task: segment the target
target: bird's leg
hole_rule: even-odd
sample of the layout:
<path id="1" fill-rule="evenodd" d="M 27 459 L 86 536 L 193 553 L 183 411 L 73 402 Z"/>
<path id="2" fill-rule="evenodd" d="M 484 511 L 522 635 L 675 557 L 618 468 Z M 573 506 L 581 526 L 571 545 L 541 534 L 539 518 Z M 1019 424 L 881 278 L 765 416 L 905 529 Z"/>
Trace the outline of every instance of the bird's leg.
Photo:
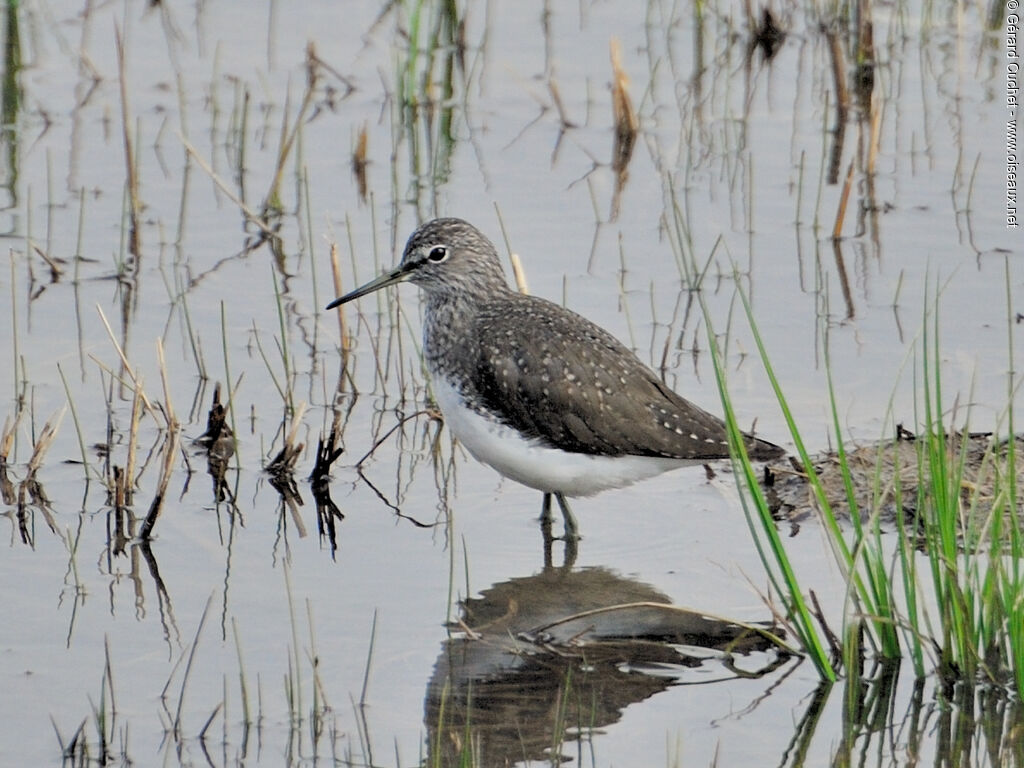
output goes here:
<path id="1" fill-rule="evenodd" d="M 552 547 L 554 540 L 552 533 L 552 529 L 553 517 L 551 507 L 551 498 L 552 494 L 548 493 L 543 494 L 542 512 L 540 520 L 544 547 L 544 554 L 545 568 L 550 568 L 552 561 Z"/>
<path id="2" fill-rule="evenodd" d="M 542 506 L 541 525 L 544 547 L 544 566 L 546 571 L 553 566 L 552 548 L 556 540 L 552 533 L 553 519 L 551 497 L 555 494 L 562 512 L 564 524 L 564 534 L 562 538 L 564 545 L 562 569 L 571 569 L 576 560 L 578 551 L 578 531 L 575 519 L 563 494 L 559 493 L 544 493 Z"/>
<path id="3" fill-rule="evenodd" d="M 577 558 L 578 550 L 578 536 L 575 535 L 571 536 L 567 535 L 563 537 L 564 546 L 562 570 L 571 570 L 574 565 Z"/>
<path id="4" fill-rule="evenodd" d="M 556 492 L 555 496 L 561 509 L 564 525 L 564 537 L 566 541 L 571 541 L 575 542 L 579 538 L 578 533 L 578 527 L 575 518 L 563 493 Z"/>
<path id="5" fill-rule="evenodd" d="M 551 504 L 552 494 L 547 492 L 543 493 L 542 511 L 541 518 L 540 518 L 542 526 L 546 525 L 550 527 L 552 520 Z"/>

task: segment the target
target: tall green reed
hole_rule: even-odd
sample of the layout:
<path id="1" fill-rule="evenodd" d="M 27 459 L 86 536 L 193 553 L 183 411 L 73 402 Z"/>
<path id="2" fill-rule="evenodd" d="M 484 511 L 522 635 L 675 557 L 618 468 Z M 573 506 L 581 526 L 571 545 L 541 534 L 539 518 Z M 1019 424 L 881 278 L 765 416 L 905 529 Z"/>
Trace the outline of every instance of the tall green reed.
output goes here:
<path id="1" fill-rule="evenodd" d="M 821 626 L 814 621 L 801 583 L 785 551 L 755 468 L 750 463 L 728 394 L 722 353 L 718 348 L 706 307 L 705 319 L 737 476 L 741 478 L 743 508 L 769 580 L 800 643 L 823 679 L 832 681 L 844 666 L 849 673 L 868 654 L 885 661 L 909 657 L 917 677 L 927 675 L 926 657 L 945 682 L 1007 682 L 1019 688 L 1024 674 L 1024 584 L 1020 563 L 1024 548 L 1019 519 L 1017 447 L 1013 438 L 1013 397 L 1019 385 L 1013 375 L 1012 322 L 1009 331 L 1008 403 L 1002 423 L 1009 440 L 992 440 L 983 455 L 968 466 L 970 407 L 959 430 L 945 424 L 947 410 L 951 426 L 961 414 L 955 405 L 949 410 L 943 395 L 939 335 L 940 292 L 926 298 L 915 378 L 917 435 L 914 440 L 913 499 L 905 498 L 897 476 L 893 489 L 884 488 L 880 462 L 889 450 L 898 466 L 897 438 L 879 448 L 870 501 L 857 498 L 853 473 L 862 471 L 851 464 L 840 424 L 837 400 L 826 344 L 826 377 L 842 490 L 830 493 L 824 486 L 773 368 L 746 294 L 737 288 L 761 360 L 788 427 L 826 539 L 848 585 L 843 608 L 842 654 L 830 659 L 825 652 Z M 883 499 L 894 493 L 895 530 L 887 534 L 882 527 Z M 845 500 L 851 514 L 843 521 L 838 506 Z M 987 471 L 991 476 L 991 486 L 981 480 Z"/>

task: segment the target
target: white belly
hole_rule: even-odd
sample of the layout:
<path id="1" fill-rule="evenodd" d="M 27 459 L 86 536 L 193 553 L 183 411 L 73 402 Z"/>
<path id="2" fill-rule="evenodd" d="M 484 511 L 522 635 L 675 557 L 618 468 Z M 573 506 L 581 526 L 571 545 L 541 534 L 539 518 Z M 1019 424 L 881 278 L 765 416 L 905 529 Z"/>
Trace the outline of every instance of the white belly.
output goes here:
<path id="1" fill-rule="evenodd" d="M 432 381 L 434 397 L 444 416 L 446 424 L 456 437 L 476 459 L 494 468 L 503 475 L 523 484 L 544 492 L 556 492 L 571 496 L 587 496 L 609 489 L 621 487 L 695 462 L 680 459 L 639 456 L 600 456 L 562 451 L 544 446 L 537 440 L 525 439 L 513 429 L 487 418 L 464 406 L 461 396 L 444 377 L 435 376 Z"/>

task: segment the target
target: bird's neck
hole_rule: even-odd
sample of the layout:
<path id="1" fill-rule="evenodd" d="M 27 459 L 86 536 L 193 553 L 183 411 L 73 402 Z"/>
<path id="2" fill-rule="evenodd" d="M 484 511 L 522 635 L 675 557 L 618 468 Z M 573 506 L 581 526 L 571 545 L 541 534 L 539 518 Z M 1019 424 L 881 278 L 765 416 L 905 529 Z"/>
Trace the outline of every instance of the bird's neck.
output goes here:
<path id="1" fill-rule="evenodd" d="M 471 295 L 447 294 L 428 295 L 425 307 L 423 332 L 424 354 L 428 369 L 433 376 L 444 376 L 449 379 L 459 379 L 452 373 L 463 370 L 465 358 L 472 355 L 476 335 L 474 331 L 481 307 L 480 299 Z M 463 361 L 462 367 L 458 361 Z"/>

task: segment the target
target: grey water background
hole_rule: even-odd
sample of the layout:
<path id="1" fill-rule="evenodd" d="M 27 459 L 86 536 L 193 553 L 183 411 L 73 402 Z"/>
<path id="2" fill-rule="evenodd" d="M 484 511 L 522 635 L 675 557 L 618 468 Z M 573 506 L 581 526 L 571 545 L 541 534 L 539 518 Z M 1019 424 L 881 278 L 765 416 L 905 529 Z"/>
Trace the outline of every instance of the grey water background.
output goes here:
<path id="1" fill-rule="evenodd" d="M 1005 50 L 999 8 L 909 2 L 873 6 L 876 66 L 873 115 L 849 115 L 835 183 L 828 182 L 836 116 L 829 51 L 816 25 L 827 13 L 815 4 L 783 10 L 787 38 L 772 61 L 748 53 L 741 5 L 584 3 L 565 5 L 495 2 L 468 6 L 452 95 L 444 92 L 445 50 L 426 53 L 437 10 L 421 8 L 417 56 L 409 54 L 414 6 L 360 3 L 156 4 L 25 2 L 5 22 L 18 33 L 17 99 L 5 99 L 3 231 L 10 265 L 0 271 L 3 417 L 26 405 L 12 457 L 21 473 L 44 421 L 71 403 L 86 450 L 86 470 L 70 409 L 38 475 L 48 500 L 22 518 L 7 504 L 0 633 L 0 763 L 14 765 L 57 763 L 61 745 L 80 725 L 96 750 L 95 711 L 115 696 L 114 756 L 140 764 L 342 763 L 415 766 L 429 753 L 427 690 L 459 599 L 542 570 L 538 495 L 473 462 L 426 416 L 400 421 L 425 406 L 428 390 L 415 355 L 419 329 L 415 289 L 365 300 L 346 319 L 355 344 L 340 397 L 339 324 L 321 308 L 335 295 L 328 255 L 336 243 L 346 290 L 397 260 L 405 238 L 423 217 L 457 214 L 522 258 L 531 291 L 583 312 L 627 342 L 681 393 L 712 411 L 720 410 L 702 317 L 688 302 L 695 263 L 717 332 L 729 331 L 729 386 L 743 423 L 788 446 L 787 433 L 736 302 L 736 269 L 802 430 L 815 449 L 829 447 L 830 418 L 822 348 L 826 337 L 843 427 L 857 440 L 876 439 L 915 421 L 915 343 L 939 285 L 943 390 L 977 430 L 1005 430 L 1009 388 L 1010 332 L 1024 296 L 1019 234 L 1005 228 Z M 651 585 L 680 605 L 743 620 L 765 620 L 764 578 L 726 467 L 713 479 L 689 469 L 575 504 L 583 533 L 577 569 L 601 567 Z M 674 684 L 620 710 L 616 720 L 570 741 L 564 753 L 592 765 L 790 763 L 795 733 L 818 689 L 813 669 L 793 662 L 762 678 L 742 678 L 714 663 L 665 671 Z M 113 460 L 122 462 L 132 399 L 100 310 L 150 398 L 172 402 L 186 438 L 151 550 L 157 569 L 135 548 L 112 554 L 99 444 L 113 442 Z M 301 401 L 299 477 L 309 474 L 318 435 L 341 412 L 345 452 L 333 472 L 337 548 L 320 534 L 307 484 L 298 483 L 304 506 L 284 504 L 262 471 Z M 324 65 L 284 171 L 279 255 L 260 245 L 232 196 L 258 211 L 271 185 L 283 128 L 301 112 L 309 42 Z M 231 389 L 239 451 L 226 480 L 236 501 L 219 501 L 191 440 L 203 432 L 215 381 Z M 613 171 L 610 39 L 618 39 L 640 121 L 639 138 L 624 179 Z M 941 760 L 944 745 L 930 726 L 919 744 L 900 728 L 914 691 L 905 678 L 888 731 L 861 737 L 878 764 Z M 813 521 L 786 545 L 837 624 L 845 589 Z M 124 42 L 126 98 L 141 200 L 138 256 L 128 253 L 126 166 L 115 29 Z M 804 757 L 810 766 L 834 759 L 848 719 L 838 692 L 824 701 Z M 135 511 L 143 513 L 153 493 L 160 433 L 148 415 L 140 432 L 141 473 Z M 828 238 L 849 165 L 853 189 L 838 245 Z M 353 173 L 352 153 L 366 129 L 366 196 Z M 244 733 L 240 673 L 260 726 Z M 970 764 L 997 764 L 979 733 Z M 929 688 L 924 724 L 948 716 Z M 426 94 L 437 103 L 413 116 L 408 103 Z M 863 173 L 870 143 L 877 142 L 876 173 Z M 166 394 L 158 363 L 157 339 L 167 356 Z M 40 253 L 60 263 L 56 281 Z M 360 472 L 354 464 L 381 441 Z"/>

